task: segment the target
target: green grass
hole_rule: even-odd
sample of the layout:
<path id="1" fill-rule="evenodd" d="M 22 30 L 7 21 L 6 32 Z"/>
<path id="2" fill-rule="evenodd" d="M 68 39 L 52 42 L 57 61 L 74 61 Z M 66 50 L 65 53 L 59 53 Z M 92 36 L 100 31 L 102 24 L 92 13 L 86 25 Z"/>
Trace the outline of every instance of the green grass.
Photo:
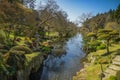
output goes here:
<path id="1" fill-rule="evenodd" d="M 116 54 L 118 50 L 119 48 L 120 50 L 120 43 L 118 44 L 112 44 L 110 47 L 110 54 L 109 55 L 101 56 L 106 53 L 106 49 L 95 51 L 97 52 L 92 52 L 88 54 L 87 59 L 89 60 L 88 63 L 89 64 L 91 64 L 90 65 L 84 68 L 85 72 L 84 76 L 81 72 L 80 74 L 78 71 L 79 75 L 78 73 L 77 76 L 76 76 L 75 75 L 73 80 L 79 80 L 79 78 L 76 78 L 80 76 L 81 76 L 81 73 L 84 78 L 86 79 L 84 80 L 100 80 L 100 77 L 99 76 L 101 72 L 101 68 L 99 62 L 102 62 L 103 64 L 102 63 L 103 67 L 103 72 L 109 64 L 112 64 L 110 63 L 113 58 Z M 94 62 L 95 63 L 90 63 L 90 61 L 94 58 L 91 59 L 91 56 L 94 56 L 96 58 Z"/>
<path id="2" fill-rule="evenodd" d="M 119 48 L 120 50 L 120 43 L 118 44 L 112 44 L 109 48 L 110 52 L 114 52 L 118 50 Z M 90 53 L 90 54 L 97 55 L 102 55 L 106 53 L 106 49 L 102 49 L 104 50 L 99 50 L 95 52 Z"/>
<path id="3" fill-rule="evenodd" d="M 93 64 L 95 65 L 90 65 L 90 66 L 86 68 L 86 71 L 85 80 L 100 80 L 101 68 L 100 64 Z M 103 66 L 103 70 L 107 69 L 106 68 L 106 64 L 101 65 Z"/>

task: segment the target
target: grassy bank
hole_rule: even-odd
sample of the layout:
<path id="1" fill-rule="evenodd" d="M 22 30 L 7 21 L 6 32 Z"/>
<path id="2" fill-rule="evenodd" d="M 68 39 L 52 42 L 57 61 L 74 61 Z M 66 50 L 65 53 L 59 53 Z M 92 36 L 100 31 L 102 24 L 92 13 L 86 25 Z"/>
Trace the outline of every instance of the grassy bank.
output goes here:
<path id="1" fill-rule="evenodd" d="M 77 72 L 76 76 L 73 77 L 73 80 L 100 80 L 100 76 L 101 72 L 102 72 L 100 63 L 102 63 L 103 71 L 103 73 L 106 69 L 111 63 L 113 58 L 118 54 L 120 54 L 119 51 L 120 47 L 120 43 L 118 44 L 112 44 L 110 47 L 110 54 L 107 54 L 106 56 L 106 49 L 95 51 L 97 52 L 93 52 L 89 53 L 87 57 L 86 56 L 87 60 L 87 61 L 84 62 L 84 67 L 81 71 Z M 109 78 L 108 80 L 110 80 Z"/>

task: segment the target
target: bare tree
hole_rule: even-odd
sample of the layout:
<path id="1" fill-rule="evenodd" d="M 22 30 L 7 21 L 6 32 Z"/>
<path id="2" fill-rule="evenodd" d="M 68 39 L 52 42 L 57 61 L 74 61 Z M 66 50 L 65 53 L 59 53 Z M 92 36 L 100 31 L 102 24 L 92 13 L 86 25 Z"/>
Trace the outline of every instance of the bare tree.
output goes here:
<path id="1" fill-rule="evenodd" d="M 92 13 L 86 13 L 88 14 L 83 13 L 82 15 L 78 17 L 77 24 L 81 26 L 83 26 L 84 24 L 85 29 L 89 31 L 91 31 L 90 25 L 86 22 L 92 17 Z"/>
<path id="2" fill-rule="evenodd" d="M 79 23 L 82 24 L 87 20 L 91 18 L 92 17 L 92 13 L 85 13 L 87 14 L 83 13 L 80 17 L 79 15 L 77 22 L 78 22 L 79 25 Z"/>

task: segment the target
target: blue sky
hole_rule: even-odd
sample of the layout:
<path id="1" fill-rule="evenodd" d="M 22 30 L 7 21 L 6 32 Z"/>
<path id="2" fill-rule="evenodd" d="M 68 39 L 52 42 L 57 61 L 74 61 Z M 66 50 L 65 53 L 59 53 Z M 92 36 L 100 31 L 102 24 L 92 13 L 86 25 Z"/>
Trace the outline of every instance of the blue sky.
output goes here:
<path id="1" fill-rule="evenodd" d="M 83 13 L 92 13 L 94 15 L 98 13 L 101 13 L 109 11 L 111 9 L 116 9 L 118 5 L 119 3 L 120 5 L 120 0 L 56 0 L 57 4 L 59 5 L 62 10 L 66 11 L 68 15 L 68 19 L 72 20 L 70 21 L 75 21 L 77 18 L 79 16 Z"/>

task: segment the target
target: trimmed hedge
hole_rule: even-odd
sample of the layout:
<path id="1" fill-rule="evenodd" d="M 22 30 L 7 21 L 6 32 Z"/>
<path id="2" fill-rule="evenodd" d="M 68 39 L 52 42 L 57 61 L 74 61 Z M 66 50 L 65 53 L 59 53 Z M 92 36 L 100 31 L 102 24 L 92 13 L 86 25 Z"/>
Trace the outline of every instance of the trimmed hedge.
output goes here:
<path id="1" fill-rule="evenodd" d="M 100 44 L 100 46 L 97 46 L 97 50 L 105 49 L 106 47 L 106 45 L 104 44 Z"/>

